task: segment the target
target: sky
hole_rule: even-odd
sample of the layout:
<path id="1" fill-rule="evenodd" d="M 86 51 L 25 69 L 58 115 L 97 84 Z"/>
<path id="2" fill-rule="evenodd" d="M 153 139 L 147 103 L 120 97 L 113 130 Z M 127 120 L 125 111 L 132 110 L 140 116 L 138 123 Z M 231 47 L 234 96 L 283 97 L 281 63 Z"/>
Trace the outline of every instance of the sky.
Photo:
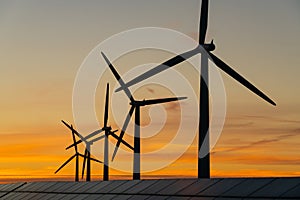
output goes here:
<path id="1" fill-rule="evenodd" d="M 182 33 L 196 40 L 198 36 L 200 1 L 196 0 L 183 1 L 175 0 L 145 1 L 136 0 L 88 1 L 66 1 L 0 0 L 0 89 L 1 93 L 0 106 L 0 181 L 51 179 L 71 179 L 73 174 L 73 163 L 56 175 L 53 173 L 73 152 L 63 150 L 71 141 L 71 133 L 60 123 L 61 118 L 74 124 L 72 97 L 76 77 L 84 60 L 97 45 L 113 35 L 135 28 L 148 27 L 168 28 Z M 300 39 L 300 2 L 296 0 L 225 0 L 211 0 L 210 4 L 207 43 L 213 39 L 217 48 L 214 53 L 263 91 L 277 103 L 276 107 L 269 105 L 222 72 L 226 97 L 226 117 L 221 136 L 212 150 L 211 159 L 211 176 L 216 177 L 281 176 L 300 176 L 300 98 L 299 89 L 300 59 L 299 55 Z M 157 135 L 142 140 L 142 152 L 151 152 L 161 148 L 170 142 L 179 124 L 182 110 L 190 111 L 195 110 L 188 101 L 180 107 L 175 103 L 143 109 L 142 125 L 147 126 L 151 121 L 151 116 L 166 115 L 166 121 Z M 161 169 L 143 173 L 142 177 L 196 177 L 197 137 L 195 137 L 189 146 L 178 159 Z M 151 50 L 130 52 L 113 62 L 120 73 L 124 74 L 138 65 L 163 62 L 174 55 L 165 51 Z M 98 119 L 102 122 L 104 88 L 108 80 L 113 88 L 119 87 L 114 78 L 105 66 L 101 66 L 106 70 L 97 87 L 95 106 Z M 146 98 L 157 98 L 174 95 L 169 89 L 153 85 L 145 85 L 135 91 L 134 95 L 141 99 Z M 174 68 L 188 79 L 194 91 L 198 92 L 198 80 L 191 66 L 185 62 Z M 131 153 L 125 151 L 117 157 L 113 165 L 117 168 L 122 165 L 130 167 Z M 112 178 L 131 176 L 129 171 L 111 170 Z M 189 135 L 196 131 L 188 124 L 195 120 L 196 116 L 191 115 L 183 121 L 190 127 L 185 130 Z M 167 159 L 169 155 L 161 154 L 156 157 L 148 157 L 146 163 L 154 163 L 158 160 Z M 94 178 L 101 178 L 102 165 L 93 165 Z M 120 129 L 120 124 L 111 116 L 110 123 L 115 129 Z M 122 111 L 127 112 L 129 107 L 128 102 L 123 102 Z M 182 147 L 171 147 L 175 155 Z M 160 127 L 161 123 L 153 123 L 151 127 Z M 124 138 L 132 143 L 132 138 L 128 135 Z M 182 52 L 190 49 L 182 48 Z M 150 68 L 145 65 L 144 69 Z"/>

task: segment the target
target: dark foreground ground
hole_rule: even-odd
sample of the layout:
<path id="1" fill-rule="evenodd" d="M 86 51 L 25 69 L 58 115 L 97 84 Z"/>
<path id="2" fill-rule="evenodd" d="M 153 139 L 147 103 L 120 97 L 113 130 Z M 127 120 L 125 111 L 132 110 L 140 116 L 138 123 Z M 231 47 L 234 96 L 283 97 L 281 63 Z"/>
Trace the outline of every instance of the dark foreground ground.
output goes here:
<path id="1" fill-rule="evenodd" d="M 300 178 L 225 178 L 223 179 L 184 179 L 152 180 L 130 181 L 123 180 L 100 182 L 28 182 L 0 185 L 0 199 L 11 199 L 15 200 L 22 199 L 70 199 L 74 200 L 87 199 L 150 199 L 158 200 L 163 199 L 201 199 L 205 200 L 216 199 L 220 200 L 231 199 L 300 199 Z"/>

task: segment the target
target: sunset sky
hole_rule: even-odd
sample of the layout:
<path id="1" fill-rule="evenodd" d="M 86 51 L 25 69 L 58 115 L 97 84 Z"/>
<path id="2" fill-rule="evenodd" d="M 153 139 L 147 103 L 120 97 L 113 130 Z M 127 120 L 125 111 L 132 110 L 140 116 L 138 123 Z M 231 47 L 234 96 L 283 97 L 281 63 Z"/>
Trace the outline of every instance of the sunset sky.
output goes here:
<path id="1" fill-rule="evenodd" d="M 44 1 L 0 0 L 0 85 L 1 91 L 0 108 L 0 182 L 20 180 L 51 179 L 69 179 L 73 177 L 73 162 L 55 176 L 54 171 L 74 153 L 63 149 L 71 143 L 71 135 L 67 128 L 62 125 L 61 118 L 73 124 L 72 95 L 75 79 L 81 65 L 90 52 L 100 43 L 115 34 L 131 29 L 143 27 L 161 27 L 175 30 L 197 40 L 199 22 L 200 0 L 183 1 L 179 0 L 142 1 L 138 0 L 84 1 L 60 0 Z M 214 38 L 217 49 L 213 52 L 263 91 L 277 103 L 276 107 L 269 105 L 222 72 L 227 99 L 227 109 L 225 125 L 219 140 L 212 150 L 211 161 L 211 176 L 216 177 L 273 176 L 300 176 L 300 95 L 299 90 L 300 58 L 299 54 L 300 42 L 300 2 L 296 0 L 210 0 L 209 21 L 207 42 Z M 163 147 L 173 138 L 179 123 L 180 110 L 194 110 L 187 100 L 179 108 L 177 102 L 142 110 L 142 124 L 147 125 L 156 110 L 161 114 L 164 107 L 167 119 L 161 131 L 156 135 L 142 140 L 142 152 L 151 152 Z M 197 136 L 179 159 L 162 169 L 142 174 L 142 178 L 153 177 L 196 177 L 197 163 Z M 149 68 L 146 63 L 161 63 L 174 55 L 170 53 L 154 50 L 144 50 L 130 53 L 121 57 L 113 62 L 120 73 L 124 74 L 136 66 L 144 65 L 145 72 Z M 119 86 L 102 60 L 98 67 L 107 69 L 98 84 L 95 100 L 96 113 L 101 127 L 106 82 L 110 82 L 112 89 Z M 167 97 L 175 95 L 167 89 L 155 85 L 141 86 L 134 94 L 138 99 Z M 189 64 L 183 63 L 174 68 L 187 78 L 198 96 L 198 78 Z M 130 153 L 125 151 L 116 157 L 113 166 L 132 164 Z M 102 165 L 93 165 L 94 179 L 99 178 L 102 172 Z M 121 178 L 117 175 L 131 176 L 130 172 L 111 170 L 112 178 Z M 158 157 L 148 158 L 149 163 L 167 159 L 168 155 L 162 154 Z M 121 129 L 111 113 L 110 124 L 115 129 Z M 122 108 L 126 113 L 129 108 L 128 101 L 122 93 L 124 99 Z M 183 123 L 190 123 L 196 116 L 189 116 Z M 102 154 L 95 150 L 96 157 L 102 160 Z M 189 134 L 195 130 L 191 127 L 185 131 Z M 181 144 L 176 148 L 172 147 L 175 155 Z M 195 48 L 191 45 L 190 49 L 182 48 L 182 52 Z M 126 136 L 127 140 L 132 143 L 132 137 Z M 110 52 L 108 47 L 104 52 Z M 159 127 L 159 123 L 152 125 Z"/>

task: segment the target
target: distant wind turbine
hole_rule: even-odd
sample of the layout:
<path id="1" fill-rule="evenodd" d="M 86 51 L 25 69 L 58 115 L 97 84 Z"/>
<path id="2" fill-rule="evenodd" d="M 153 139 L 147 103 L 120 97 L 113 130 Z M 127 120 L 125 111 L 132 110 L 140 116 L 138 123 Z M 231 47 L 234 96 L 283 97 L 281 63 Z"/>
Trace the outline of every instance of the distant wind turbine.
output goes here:
<path id="1" fill-rule="evenodd" d="M 104 126 L 98 131 L 96 131 L 90 134 L 83 139 L 87 140 L 99 134 L 103 131 L 105 131 L 105 134 L 90 141 L 91 142 L 93 143 L 104 138 L 104 156 L 103 175 L 103 179 L 104 181 L 108 181 L 109 179 L 109 162 L 108 158 L 109 152 L 108 140 L 110 135 L 119 141 L 119 137 L 114 133 L 118 131 L 116 130 L 114 131 L 113 132 L 111 127 L 107 125 L 108 121 L 109 101 L 109 85 L 107 82 L 106 93 L 105 109 L 104 116 Z M 122 143 L 132 150 L 133 150 L 133 147 L 125 141 L 123 140 L 121 140 Z M 66 149 L 68 149 L 82 142 L 82 140 L 80 140 L 67 147 Z"/>
<path id="2" fill-rule="evenodd" d="M 134 99 L 131 93 L 127 87 L 126 88 L 124 82 L 112 64 L 108 59 L 102 51 L 101 53 L 102 55 L 109 67 L 112 72 L 119 83 L 124 89 L 125 93 L 130 100 L 130 103 L 131 107 L 127 116 L 126 117 L 125 121 L 120 134 L 119 139 L 116 145 L 113 155 L 112 160 L 113 160 L 117 152 L 128 125 L 131 117 L 134 111 L 135 111 L 135 119 L 134 140 L 134 148 L 133 175 L 133 179 L 136 180 L 140 180 L 140 107 L 157 104 L 159 104 L 182 100 L 187 98 L 185 97 L 179 97 L 171 98 L 157 99 L 138 101 Z"/>
<path id="3" fill-rule="evenodd" d="M 84 142 L 86 146 L 85 149 L 84 160 L 83 164 L 82 177 L 83 177 L 85 166 L 86 165 L 87 165 L 86 172 L 86 181 L 91 181 L 91 161 L 94 161 L 99 163 L 103 163 L 103 162 L 93 158 L 91 158 L 91 146 L 95 141 L 99 140 L 99 138 L 93 139 L 95 140 L 88 141 L 79 133 L 71 126 L 64 121 L 62 119 L 62 123 L 64 124 L 73 132 Z M 72 145 L 76 145 L 79 143 L 77 142 L 76 142 Z"/>
<path id="4" fill-rule="evenodd" d="M 55 172 L 55 174 L 57 173 L 66 165 L 72 160 L 75 158 L 76 158 L 75 169 L 75 181 L 78 182 L 79 180 L 79 156 L 84 157 L 82 158 L 86 159 L 86 155 L 82 155 L 82 154 L 78 152 L 77 142 L 75 136 L 75 132 L 73 131 L 73 127 L 72 125 L 70 126 L 72 130 L 73 146 L 74 146 L 75 154 L 72 156 L 58 168 Z M 89 158 L 92 160 L 98 162 L 102 162 L 93 158 Z"/>
<path id="5" fill-rule="evenodd" d="M 178 64 L 188 59 L 193 56 L 201 53 L 201 67 L 200 90 L 200 101 L 199 106 L 200 112 L 199 127 L 198 156 L 198 178 L 210 178 L 210 165 L 209 142 L 209 93 L 208 89 L 209 84 L 208 61 L 210 59 L 222 70 L 234 79 L 243 85 L 251 91 L 266 101 L 275 106 L 275 102 L 273 101 L 257 88 L 220 59 L 211 52 L 216 49 L 213 40 L 209 43 L 205 43 L 205 41 L 208 23 L 208 12 L 209 0 L 202 0 L 199 33 L 199 44 L 196 48 L 174 57 L 166 61 L 160 65 L 148 71 L 137 77 L 125 84 L 125 83 L 119 88 L 115 91 L 125 90 L 129 87 L 153 76 Z M 202 150 L 208 154 L 204 157 L 200 156 L 200 147 L 203 146 Z M 208 136 L 206 139 L 206 135 Z"/>

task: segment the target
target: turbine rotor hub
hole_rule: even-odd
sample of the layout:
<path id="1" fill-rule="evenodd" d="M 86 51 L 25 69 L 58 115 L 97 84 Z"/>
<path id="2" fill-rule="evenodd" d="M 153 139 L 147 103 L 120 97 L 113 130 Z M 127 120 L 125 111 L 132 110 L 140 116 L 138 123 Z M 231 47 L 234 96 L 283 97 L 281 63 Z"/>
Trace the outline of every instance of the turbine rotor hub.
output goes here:
<path id="1" fill-rule="evenodd" d="M 103 130 L 106 131 L 111 131 L 112 130 L 111 126 L 107 127 L 103 127 Z"/>
<path id="2" fill-rule="evenodd" d="M 213 44 L 213 40 L 212 42 L 208 44 L 203 44 L 199 46 L 201 46 L 208 52 L 214 51 L 216 47 L 214 43 Z"/>

